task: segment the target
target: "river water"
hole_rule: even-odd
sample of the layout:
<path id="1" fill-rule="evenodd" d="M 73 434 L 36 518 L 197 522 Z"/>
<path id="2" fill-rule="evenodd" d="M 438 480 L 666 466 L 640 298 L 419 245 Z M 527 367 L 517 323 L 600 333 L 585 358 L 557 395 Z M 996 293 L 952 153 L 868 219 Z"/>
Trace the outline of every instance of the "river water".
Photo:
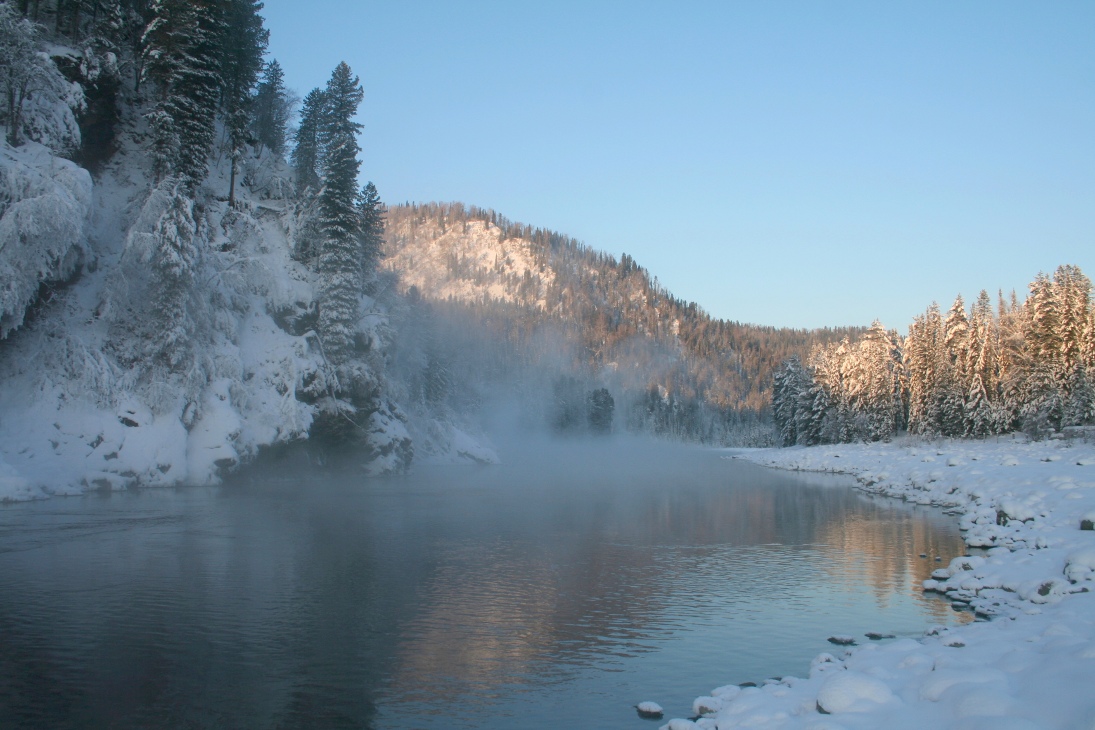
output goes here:
<path id="1" fill-rule="evenodd" d="M 875 631 L 918 637 L 930 625 L 963 621 L 945 602 L 923 596 L 918 586 L 938 564 L 964 552 L 955 520 L 934 510 L 862 495 L 841 478 L 775 472 L 733 460 L 725 452 L 661 444 L 544 444 L 505 454 L 507 465 L 494 467 L 420 467 L 412 476 L 380 479 L 308 469 L 295 462 L 270 461 L 219 487 L 136 491 L 0 506 L 0 727 L 227 728 L 656 728 L 632 709 L 643 699 L 660 702 L 670 717 L 689 715 L 691 699 L 719 685 L 808 672 L 809 660 L 822 651 L 839 652 L 826 637 Z"/>

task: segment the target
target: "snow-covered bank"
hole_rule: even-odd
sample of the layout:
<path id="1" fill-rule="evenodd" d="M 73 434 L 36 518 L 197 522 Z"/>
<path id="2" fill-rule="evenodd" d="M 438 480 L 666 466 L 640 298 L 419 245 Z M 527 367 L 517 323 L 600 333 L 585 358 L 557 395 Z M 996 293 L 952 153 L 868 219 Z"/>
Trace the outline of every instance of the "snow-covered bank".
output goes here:
<path id="1" fill-rule="evenodd" d="M 775 468 L 852 474 L 867 491 L 955 509 L 972 554 L 937 570 L 925 586 L 972 608 L 985 620 L 959 627 L 930 629 L 922 638 L 867 643 L 836 656 L 821 654 L 812 663 L 808 678 L 789 677 L 754 688 L 722 687 L 696 702 L 711 711 L 695 723 L 673 720 L 666 728 L 808 728 L 812 730 L 867 728 L 979 728 L 1008 729 L 1095 728 L 1095 592 L 1095 530 L 1095 447 L 1090 437 L 1029 443 L 1011 436 L 992 441 L 899 441 L 889 444 L 861 444 L 737 452 L 736 457 Z"/>

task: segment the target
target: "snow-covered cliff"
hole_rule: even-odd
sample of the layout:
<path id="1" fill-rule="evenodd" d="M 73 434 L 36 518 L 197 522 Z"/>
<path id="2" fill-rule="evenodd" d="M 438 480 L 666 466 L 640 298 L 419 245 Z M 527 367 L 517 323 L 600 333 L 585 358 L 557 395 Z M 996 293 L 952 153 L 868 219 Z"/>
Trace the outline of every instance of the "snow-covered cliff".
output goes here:
<path id="1" fill-rule="evenodd" d="M 88 172 L 33 142 L 16 149 L 0 144 L 0 259 L 4 339 L 0 340 L 0 501 L 132 486 L 207 483 L 266 446 L 306 438 L 322 399 L 326 365 L 313 328 L 316 306 L 316 275 L 293 257 L 294 201 L 271 195 L 272 179 L 289 180 L 285 163 L 267 154 L 247 161 L 235 208 L 215 195 L 227 186 L 227 165 L 217 165 L 186 211 L 197 245 L 189 289 L 175 314 L 185 312 L 184 341 L 165 340 L 161 317 L 153 317 L 156 301 L 148 241 L 160 234 L 175 211 L 171 192 L 153 185 L 139 145 L 141 119 L 132 120 L 120 149 L 93 182 Z M 384 371 L 391 334 L 384 302 L 361 295 L 359 335 L 371 345 L 367 364 L 375 373 L 376 409 L 359 415 L 368 441 L 360 457 L 372 472 L 406 469 L 412 453 L 404 415 L 386 391 Z M 169 342 L 168 355 L 153 349 Z"/>

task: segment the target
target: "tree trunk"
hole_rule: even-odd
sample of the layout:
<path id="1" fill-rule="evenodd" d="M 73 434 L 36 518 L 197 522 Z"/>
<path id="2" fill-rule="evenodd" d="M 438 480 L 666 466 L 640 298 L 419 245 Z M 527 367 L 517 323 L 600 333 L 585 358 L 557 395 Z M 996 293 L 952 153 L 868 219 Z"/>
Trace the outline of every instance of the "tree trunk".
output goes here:
<path id="1" fill-rule="evenodd" d="M 230 208 L 234 207 L 235 201 L 235 185 L 237 166 L 235 157 L 233 157 L 231 163 L 230 184 L 230 188 L 228 202 Z"/>

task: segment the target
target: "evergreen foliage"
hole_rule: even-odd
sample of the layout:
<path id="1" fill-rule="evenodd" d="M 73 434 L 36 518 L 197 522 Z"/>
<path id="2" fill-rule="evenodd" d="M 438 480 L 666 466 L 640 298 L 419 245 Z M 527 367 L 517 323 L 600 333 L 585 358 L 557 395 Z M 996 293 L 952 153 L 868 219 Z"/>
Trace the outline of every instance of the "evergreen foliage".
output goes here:
<path id="1" fill-rule="evenodd" d="M 1091 283 L 1077 266 L 1060 266 L 1052 278 L 1040 273 L 1030 285 L 1026 302 L 1000 297 L 995 316 L 988 292 L 982 291 L 968 314 L 960 296 L 943 319 L 934 302 L 924 314 L 916 317 L 903 341 L 892 335 L 886 338 L 877 322 L 855 345 L 849 341 L 814 349 L 805 368 L 793 360 L 787 361 L 774 378 L 773 415 L 784 445 L 883 439 L 901 431 L 906 416 L 908 432 L 930 436 L 983 437 L 1021 428 L 1035 438 L 1068 427 L 1095 423 L 1095 391 L 1091 379 L 1093 341 Z"/>
<path id="2" fill-rule="evenodd" d="M 223 6 L 215 0 L 154 0 L 151 9 L 152 18 L 143 36 L 144 69 L 146 77 L 157 83 L 160 100 L 150 120 L 154 137 L 152 143 L 160 176 L 170 175 L 180 178 L 192 193 L 204 179 L 208 168 L 208 158 L 213 146 L 216 111 L 221 97 L 224 26 Z"/>
<path id="3" fill-rule="evenodd" d="M 264 4 L 255 0 L 225 0 L 225 20 L 224 25 L 225 41 L 221 43 L 220 74 L 222 82 L 222 105 L 226 124 L 228 153 L 231 161 L 229 192 L 229 204 L 235 204 L 235 185 L 238 165 L 248 143 L 251 124 L 251 92 L 263 67 L 262 58 L 268 44 L 269 32 L 262 26 L 263 20 L 259 13 Z"/>
<path id="4" fill-rule="evenodd" d="M 320 178 L 319 174 L 320 168 L 321 130 L 326 112 L 326 102 L 324 90 L 317 88 L 309 92 L 304 98 L 301 109 L 299 125 L 295 135 L 295 142 L 292 158 L 293 167 L 296 174 L 298 188 L 302 190 L 310 189 L 315 193 L 319 188 Z"/>
<path id="5" fill-rule="evenodd" d="M 359 301 L 362 290 L 361 213 L 358 208 L 357 179 L 359 168 L 357 134 L 361 126 L 353 120 L 363 96 L 360 81 L 343 61 L 334 71 L 324 93 L 326 111 L 319 135 L 323 151 L 322 161 L 323 177 L 318 199 L 319 230 L 322 237 L 319 264 L 321 282 L 319 308 L 319 330 L 327 358 L 336 366 L 348 363 L 353 352 Z"/>
<path id="6" fill-rule="evenodd" d="M 606 434 L 611 433 L 615 407 L 614 399 L 607 388 L 601 387 L 590 392 L 587 398 L 587 412 L 589 429 L 593 434 Z"/>
<path id="7" fill-rule="evenodd" d="M 380 199 L 375 185 L 370 181 L 364 186 L 359 194 L 357 203 L 360 217 L 360 246 L 362 275 L 367 278 L 373 274 L 380 258 L 382 250 L 385 230 L 385 219 L 386 209 Z"/>
<path id="8" fill-rule="evenodd" d="M 261 151 L 264 147 L 279 157 L 285 154 L 286 139 L 292 103 L 288 92 L 284 85 L 284 72 L 276 59 L 266 65 L 253 102 L 254 117 L 253 130 L 258 150 Z"/>

